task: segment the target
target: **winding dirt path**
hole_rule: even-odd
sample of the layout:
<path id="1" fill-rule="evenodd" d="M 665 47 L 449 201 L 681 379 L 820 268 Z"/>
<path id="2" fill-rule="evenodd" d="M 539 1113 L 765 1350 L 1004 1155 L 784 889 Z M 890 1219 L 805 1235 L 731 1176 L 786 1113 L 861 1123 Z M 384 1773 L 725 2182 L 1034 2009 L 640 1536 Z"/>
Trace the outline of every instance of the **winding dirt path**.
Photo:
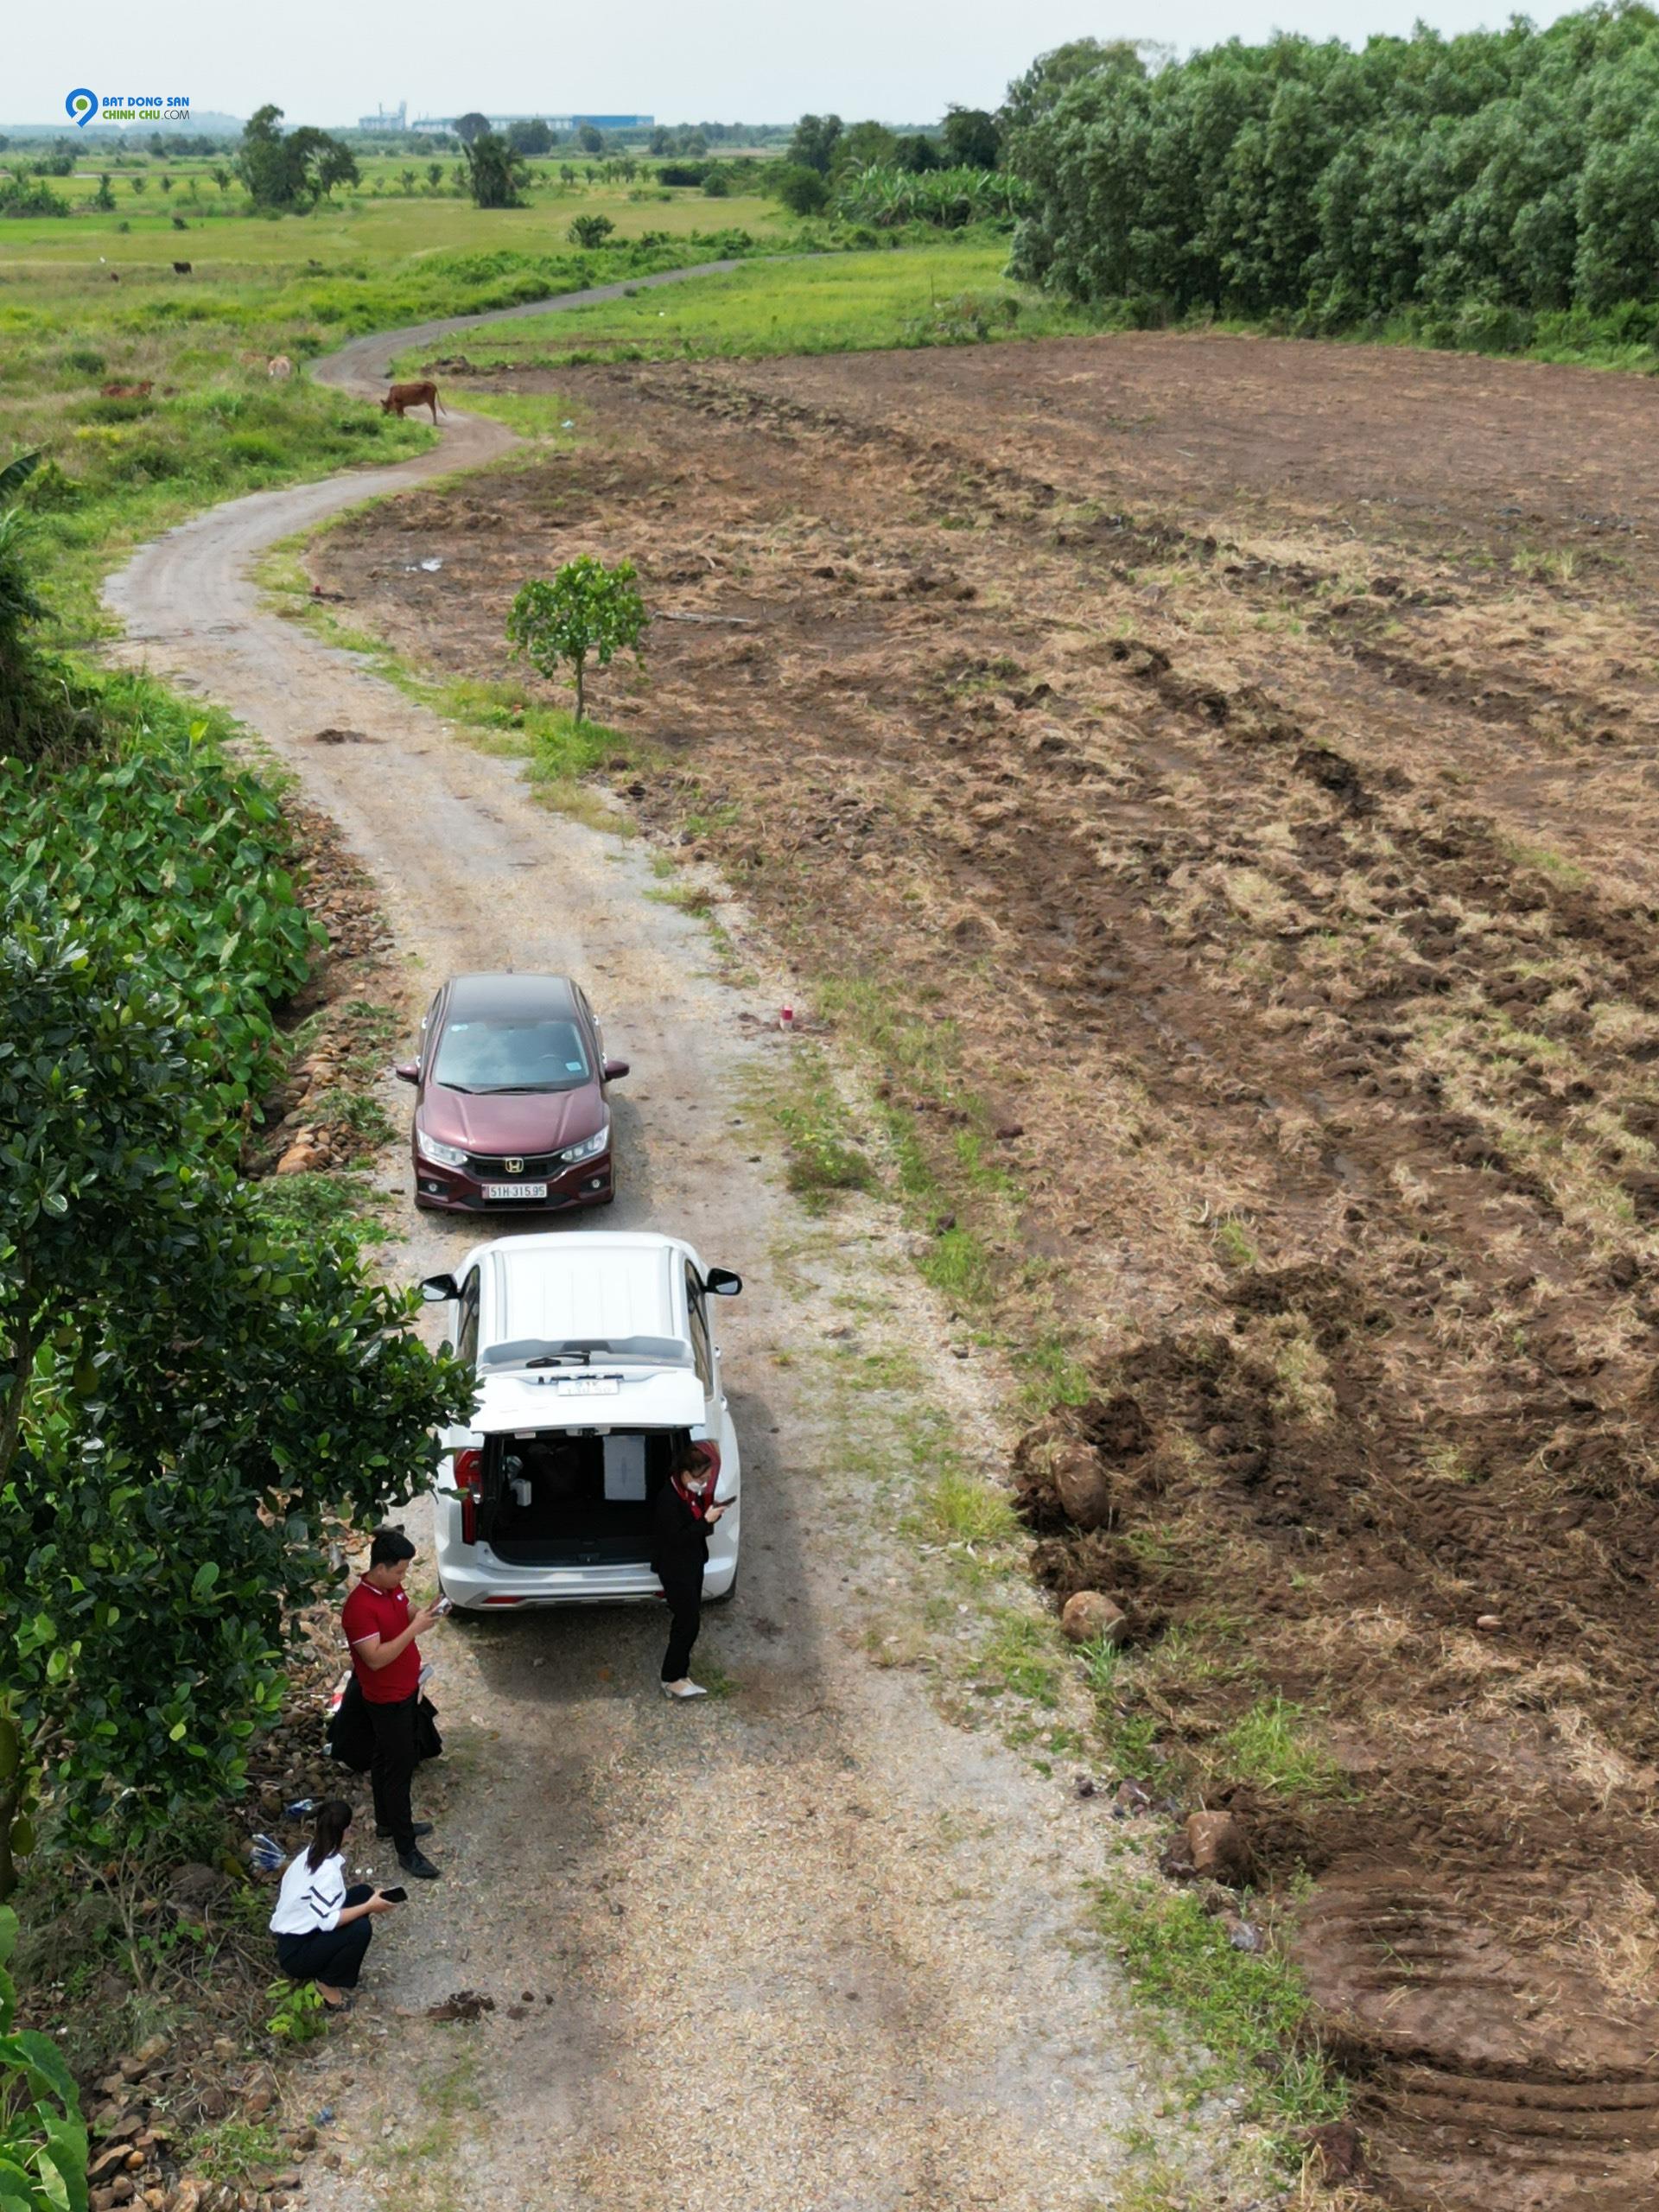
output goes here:
<path id="1" fill-rule="evenodd" d="M 707 1628 L 704 1655 L 731 1680 L 728 1695 L 685 1711 L 653 1694 L 663 1623 L 652 1610 L 587 1611 L 440 1630 L 429 1643 L 452 1757 L 421 1793 L 444 1875 L 376 1941 L 365 2005 L 299 2083 L 308 2105 L 336 2111 L 305 2185 L 305 2206 L 561 2212 L 1085 2212 L 1118 2201 L 1150 2134 L 1192 2178 L 1205 2207 L 1236 2201 L 1217 2177 L 1228 2134 L 1224 2112 L 1185 2113 L 1171 2140 L 1157 2075 L 1125 2033 L 1122 1990 L 1087 1929 L 1083 1880 L 1106 1871 L 1118 1829 L 1061 1774 L 1046 1783 L 988 1737 L 948 1726 L 912 1674 L 873 1664 L 863 1639 L 921 1619 L 921 1597 L 880 1484 L 842 1476 L 836 1433 L 849 1401 L 824 1381 L 838 1360 L 907 1344 L 952 1389 L 988 1460 L 998 1442 L 888 1230 L 808 1223 L 784 1192 L 744 1089 L 787 1044 L 763 1026 L 767 1003 L 711 977 L 701 926 L 655 899 L 645 853 L 539 807 L 514 764 L 480 755 L 352 658 L 263 610 L 247 568 L 263 548 L 344 507 L 505 451 L 509 432 L 456 415 L 433 451 L 400 466 L 232 502 L 142 551 L 108 588 L 135 658 L 233 711 L 293 769 L 376 875 L 416 1001 L 449 969 L 512 964 L 582 972 L 633 1071 L 618 1114 L 624 1182 L 615 1225 L 672 1224 L 748 1282 L 727 1328 L 728 1375 L 749 1481 L 743 1593 Z M 473 1232 L 410 1216 L 389 1263 L 406 1278 L 455 1262 Z M 393 352 L 468 319 L 359 341 L 315 372 L 359 387 Z M 462 1986 L 490 1993 L 498 2009 L 471 2027 L 430 2024 L 423 2008 Z M 878 1421 L 904 1410 L 876 1395 L 850 1402 Z M 315 746 L 328 725 L 361 733 L 362 744 Z"/>

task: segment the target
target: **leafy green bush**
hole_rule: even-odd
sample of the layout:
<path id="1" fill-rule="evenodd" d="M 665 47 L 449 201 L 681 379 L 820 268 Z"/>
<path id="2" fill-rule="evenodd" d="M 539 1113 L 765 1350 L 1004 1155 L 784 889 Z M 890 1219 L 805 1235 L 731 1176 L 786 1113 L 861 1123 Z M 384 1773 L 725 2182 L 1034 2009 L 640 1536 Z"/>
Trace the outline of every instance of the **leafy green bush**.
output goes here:
<path id="1" fill-rule="evenodd" d="M 44 216 L 52 217 L 67 216 L 70 212 L 68 202 L 37 179 L 33 181 L 16 176 L 0 177 L 0 217 L 22 218 Z"/>
<path id="2" fill-rule="evenodd" d="M 830 188 L 826 179 L 817 169 L 802 164 L 786 163 L 772 173 L 766 181 L 785 207 L 798 216 L 810 216 L 818 213 L 829 204 Z"/>
<path id="3" fill-rule="evenodd" d="M 326 1522 L 373 1517 L 431 1464 L 430 1429 L 470 1395 L 451 1363 L 430 1358 L 410 1332 L 410 1302 L 366 1281 L 353 1236 L 283 1237 L 235 1175 L 244 1117 L 276 1070 L 271 1008 L 304 981 L 317 938 L 289 879 L 287 833 L 270 795 L 225 763 L 208 731 L 140 677 L 79 679 L 87 755 L 48 777 L 18 759 L 0 760 L 0 1674 L 29 1770 L 0 1783 L 0 1896 L 10 1886 L 13 1807 L 39 1792 L 48 1827 L 96 1847 L 174 1827 L 183 1809 L 239 1789 L 253 1732 L 278 1710 L 287 1623 L 327 1578 Z"/>
<path id="4" fill-rule="evenodd" d="M 265 2024 L 267 2033 L 276 2039 L 296 2047 L 327 2034 L 327 2008 L 314 1984 L 292 1982 L 285 1980 L 270 1984 L 265 1994 L 273 2009 Z"/>
<path id="5" fill-rule="evenodd" d="M 73 745 L 88 726 L 79 681 L 39 649 L 34 632 L 48 612 L 35 587 L 30 556 L 38 526 L 20 501 L 41 459 L 38 452 L 19 455 L 0 471 L 0 753 L 33 763 Z"/>
<path id="6" fill-rule="evenodd" d="M 51 2038 L 37 2031 L 13 2028 L 16 1993 L 6 1967 L 16 1943 L 18 1923 L 10 1908 L 0 1906 L 0 2203 L 6 2212 L 86 2212 L 88 2145 L 74 2081 Z"/>

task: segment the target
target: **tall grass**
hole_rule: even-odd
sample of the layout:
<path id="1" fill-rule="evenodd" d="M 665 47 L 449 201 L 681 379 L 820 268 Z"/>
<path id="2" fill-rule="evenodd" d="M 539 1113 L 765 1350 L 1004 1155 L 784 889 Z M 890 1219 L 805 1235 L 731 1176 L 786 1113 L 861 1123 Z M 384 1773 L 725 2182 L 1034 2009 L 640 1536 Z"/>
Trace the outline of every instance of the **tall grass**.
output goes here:
<path id="1" fill-rule="evenodd" d="M 533 317 L 466 336 L 466 357 L 477 365 L 526 369 L 604 361 L 811 354 L 1084 332 L 1096 327 L 1090 313 L 1007 283 L 1001 275 L 1007 253 L 1007 238 L 977 229 L 944 241 L 787 258 L 754 259 L 739 270 L 543 318 Z M 468 404 L 493 407 L 490 394 L 468 396 Z M 412 367 L 422 356 L 410 354 L 400 365 Z"/>

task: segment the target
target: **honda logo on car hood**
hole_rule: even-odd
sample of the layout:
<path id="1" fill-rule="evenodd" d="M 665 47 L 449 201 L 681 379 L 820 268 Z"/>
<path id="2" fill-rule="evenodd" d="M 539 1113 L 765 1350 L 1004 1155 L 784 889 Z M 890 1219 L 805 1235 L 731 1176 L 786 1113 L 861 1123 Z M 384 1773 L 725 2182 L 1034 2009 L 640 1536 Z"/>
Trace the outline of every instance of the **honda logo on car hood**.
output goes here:
<path id="1" fill-rule="evenodd" d="M 524 1172 L 525 1162 L 523 1157 L 511 1156 L 504 1159 L 502 1162 L 503 1171 L 509 1174 L 520 1175 Z"/>

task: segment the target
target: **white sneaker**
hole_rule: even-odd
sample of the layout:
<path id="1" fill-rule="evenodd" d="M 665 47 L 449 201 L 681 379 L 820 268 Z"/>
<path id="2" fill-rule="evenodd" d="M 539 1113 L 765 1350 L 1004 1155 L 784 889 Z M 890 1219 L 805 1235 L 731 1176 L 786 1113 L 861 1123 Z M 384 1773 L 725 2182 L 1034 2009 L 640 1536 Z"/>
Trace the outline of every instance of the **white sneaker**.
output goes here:
<path id="1" fill-rule="evenodd" d="M 664 1694 L 671 1699 L 684 1700 L 704 1697 L 708 1694 L 706 1690 L 688 1678 L 676 1683 L 663 1682 L 662 1687 Z"/>

